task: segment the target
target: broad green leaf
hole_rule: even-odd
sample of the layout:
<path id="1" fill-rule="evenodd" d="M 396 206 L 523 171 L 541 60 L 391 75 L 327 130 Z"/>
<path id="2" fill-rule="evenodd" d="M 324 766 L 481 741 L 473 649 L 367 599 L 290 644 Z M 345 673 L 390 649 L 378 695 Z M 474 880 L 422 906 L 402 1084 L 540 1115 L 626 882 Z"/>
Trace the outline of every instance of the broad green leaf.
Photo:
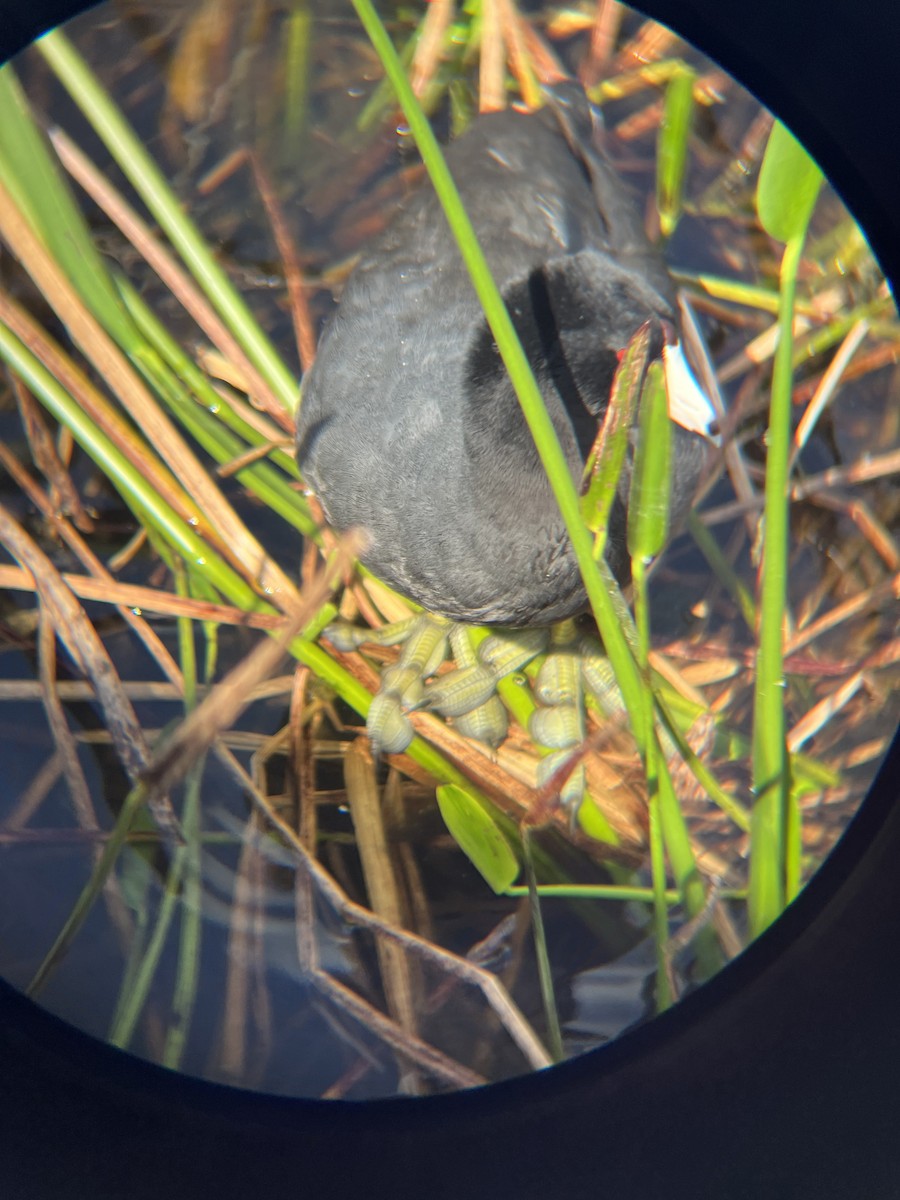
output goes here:
<path id="1" fill-rule="evenodd" d="M 586 797 L 577 809 L 577 825 L 582 832 L 594 840 L 608 844 L 611 842 L 609 823 L 600 810 L 590 797 Z"/>
<path id="2" fill-rule="evenodd" d="M 763 159 L 757 189 L 757 211 L 763 227 L 772 237 L 784 242 L 803 234 L 812 213 L 823 178 L 821 169 L 803 147 L 781 122 L 776 121 L 771 132 Z"/>
<path id="3" fill-rule="evenodd" d="M 445 784 L 437 788 L 437 798 L 442 817 L 451 835 L 485 880 L 496 893 L 501 894 L 513 884 L 519 872 L 519 864 L 508 841 L 485 808 L 466 789 L 454 784 Z"/>
<path id="4" fill-rule="evenodd" d="M 670 494 L 671 454 L 671 427 L 663 368 L 657 361 L 648 370 L 641 400 L 639 431 L 629 498 L 627 533 L 628 550 L 632 559 L 648 563 L 661 552 L 667 539 Z"/>
<path id="5" fill-rule="evenodd" d="M 694 106 L 693 93 L 695 73 L 686 68 L 676 73 L 668 83 L 665 96 L 663 116 L 660 126 L 657 147 L 657 205 L 662 235 L 667 238 L 673 233 L 682 212 L 684 187 L 688 155 L 688 146 Z"/>

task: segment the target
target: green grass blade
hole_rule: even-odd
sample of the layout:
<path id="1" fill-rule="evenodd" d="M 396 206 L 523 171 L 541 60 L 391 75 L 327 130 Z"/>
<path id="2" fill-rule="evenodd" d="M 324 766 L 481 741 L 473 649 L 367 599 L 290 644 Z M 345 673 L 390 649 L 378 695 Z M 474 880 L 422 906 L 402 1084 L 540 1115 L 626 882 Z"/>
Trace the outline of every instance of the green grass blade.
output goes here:
<path id="1" fill-rule="evenodd" d="M 752 595 L 737 573 L 725 557 L 713 535 L 693 511 L 688 518 L 688 529 L 720 583 L 725 587 L 737 605 L 750 631 L 755 631 L 757 624 L 757 612 L 755 602 Z"/>
<path id="2" fill-rule="evenodd" d="M 128 1047 L 150 990 L 174 916 L 180 904 L 180 892 L 184 861 L 184 847 L 179 847 L 175 852 L 169 867 L 162 899 L 153 929 L 148 940 L 141 960 L 135 972 L 133 985 L 117 1009 L 116 1018 L 108 1034 L 108 1041 L 122 1050 Z"/>
<path id="3" fill-rule="evenodd" d="M 669 238 L 675 230 L 683 208 L 684 186 L 687 168 L 689 143 L 694 107 L 693 90 L 696 76 L 694 71 L 686 67 L 672 76 L 667 85 L 657 144 L 657 206 L 663 238 Z"/>
<path id="4" fill-rule="evenodd" d="M 201 783 L 205 760 L 203 755 L 188 773 L 185 782 L 185 797 L 182 813 L 182 828 L 186 844 L 175 853 L 183 853 L 183 884 L 179 928 L 179 942 L 172 1010 L 163 1053 L 163 1064 L 171 1069 L 179 1069 L 190 1028 L 199 982 L 202 924 L 202 904 Z M 181 615 L 178 619 L 179 661 L 184 681 L 184 714 L 188 716 L 198 703 L 198 683 L 193 621 Z M 186 597 L 190 592 L 188 573 L 183 562 L 176 573 L 177 591 Z M 215 626 L 211 626 L 211 638 L 215 646 Z M 210 682 L 213 675 L 206 673 L 206 683 Z"/>
<path id="5" fill-rule="evenodd" d="M 550 1055 L 558 1063 L 564 1058 L 562 1036 L 550 962 L 542 910 L 532 852 L 532 830 L 526 829 L 523 835 L 523 850 L 531 912 L 531 920 L 539 982 L 547 1027 Z"/>
<path id="6" fill-rule="evenodd" d="M 99 896 L 120 852 L 135 819 L 145 804 L 148 791 L 143 784 L 137 784 L 127 795 L 112 830 L 94 866 L 87 882 L 78 897 L 63 926 L 26 989 L 26 994 L 31 997 L 36 996 L 47 980 L 52 970 L 65 954 L 69 946 L 86 919 L 95 901 Z"/>
<path id="7" fill-rule="evenodd" d="M 761 166 L 757 189 L 757 211 L 764 229 L 776 240 L 787 243 L 798 237 L 804 237 L 823 179 L 821 170 L 804 148 L 781 122 L 776 121 L 771 132 Z"/>
<path id="8" fill-rule="evenodd" d="M 286 19 L 287 35 L 284 40 L 285 63 L 284 68 L 285 85 L 283 130 L 281 135 L 282 161 L 288 169 L 297 161 L 297 157 L 303 146 L 307 129 L 313 45 L 313 17 L 307 0 L 292 5 Z"/>
<path id="9" fill-rule="evenodd" d="M 263 445 L 264 439 L 258 431 L 241 417 L 213 385 L 210 379 L 198 365 L 196 360 L 185 351 L 143 299 L 126 279 L 119 277 L 114 280 L 123 300 L 138 329 L 149 344 L 196 398 L 201 408 L 234 433 L 238 441 L 230 444 L 240 446 L 240 452 Z M 279 446 L 269 449 L 268 457 L 289 479 L 300 481 L 300 474 L 294 454 Z M 305 502 L 300 498 L 304 511 L 308 511 Z"/>
<path id="10" fill-rule="evenodd" d="M 0 172 L 17 205 L 65 272 L 95 316 L 121 345 L 129 349 L 136 340 L 135 332 L 109 278 L 105 263 L 96 249 L 86 222 L 57 166 L 42 131 L 37 128 L 13 68 L 7 64 L 0 68 Z"/>
<path id="11" fill-rule="evenodd" d="M 204 541 L 158 494 L 127 458 L 94 424 L 80 406 L 37 359 L 4 325 L 0 325 L 0 357 L 5 359 L 58 421 L 69 429 L 75 439 L 98 464 L 142 522 L 152 525 L 190 562 L 202 563 L 210 580 L 220 593 L 249 610 L 267 608 L 238 574 L 212 551 Z"/>
<path id="12" fill-rule="evenodd" d="M 792 337 L 796 283 L 805 235 L 822 179 L 820 169 L 780 123 L 774 125 L 765 154 L 756 195 L 760 221 L 771 235 L 786 240 L 780 274 L 779 337 L 774 363 L 767 446 L 763 550 L 760 577 L 760 623 L 754 703 L 752 763 L 755 800 L 751 822 L 749 913 L 752 937 L 763 931 L 783 909 L 800 877 L 799 809 L 790 784 L 789 760 L 786 747 L 784 705 L 787 688 L 784 673 L 783 631 L 787 600 L 789 524 L 788 485 L 791 447 Z"/>
<path id="13" fill-rule="evenodd" d="M 438 805 L 445 824 L 456 842 L 495 893 L 501 894 L 513 884 L 519 873 L 519 864 L 510 844 L 491 813 L 471 795 L 471 791 L 453 784 L 445 784 L 437 788 Z"/>
<path id="14" fill-rule="evenodd" d="M 284 363 L 256 322 L 245 302 L 226 274 L 142 143 L 86 63 L 58 28 L 40 38 L 36 44 L 46 60 L 86 116 L 233 334 L 286 409 L 291 410 L 296 403 L 297 385 Z"/>
<path id="15" fill-rule="evenodd" d="M 667 393 L 661 363 L 655 361 L 648 369 L 641 400 L 638 441 L 635 453 L 627 517 L 627 544 L 630 557 L 646 565 L 662 552 L 668 537 L 671 470 L 671 423 L 668 413 Z"/>
<path id="16" fill-rule="evenodd" d="M 139 328 L 150 345 L 134 357 L 145 377 L 176 418 L 217 464 L 228 464 L 240 457 L 249 449 L 262 443 L 262 438 L 234 413 L 225 399 L 218 395 L 196 363 L 185 353 L 131 287 L 121 280 L 120 285 Z M 271 454 L 280 464 L 286 459 L 287 473 L 278 469 L 264 458 L 234 472 L 239 482 L 268 507 L 305 536 L 317 537 L 318 529 L 303 498 L 285 475 L 298 476 L 293 457 L 276 450 Z M 246 434 L 246 440 L 233 433 L 232 428 Z M 202 402 L 198 404 L 188 389 Z"/>
<path id="17" fill-rule="evenodd" d="M 791 385 L 791 337 L 794 291 L 803 238 L 794 238 L 786 248 L 782 265 L 782 311 L 779 318 L 780 340 L 776 353 L 769 422 L 765 492 L 764 539 L 760 584 L 760 615 L 753 725 L 753 782 L 755 797 L 751 823 L 749 915 L 752 935 L 757 937 L 785 907 L 785 838 L 790 790 L 784 709 L 786 686 L 783 664 L 783 624 L 787 600 L 788 522 L 787 485 L 790 453 Z"/>
<path id="18" fill-rule="evenodd" d="M 662 817 L 662 789 L 665 764 L 654 727 L 654 701 L 650 671 L 650 628 L 647 568 L 663 547 L 667 538 L 671 464 L 671 431 L 666 390 L 661 363 L 655 362 L 648 368 L 641 397 L 638 432 L 627 514 L 627 544 L 632 566 L 638 665 L 643 679 L 644 758 L 646 771 L 654 929 L 657 957 L 656 990 L 657 1009 L 661 1012 L 673 1002 L 666 951 L 669 923 L 668 915 L 666 863 L 666 840 Z"/>

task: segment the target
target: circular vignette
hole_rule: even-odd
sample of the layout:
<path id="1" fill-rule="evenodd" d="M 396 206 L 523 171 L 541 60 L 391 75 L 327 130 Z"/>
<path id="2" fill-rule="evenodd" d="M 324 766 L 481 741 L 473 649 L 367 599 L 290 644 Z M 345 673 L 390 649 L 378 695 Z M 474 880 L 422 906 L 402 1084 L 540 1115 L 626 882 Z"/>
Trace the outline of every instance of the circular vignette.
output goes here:
<path id="1" fill-rule="evenodd" d="M 892 999 L 900 982 L 900 953 L 886 932 L 900 920 L 900 886 L 894 865 L 900 845 L 900 742 L 896 738 L 868 798 L 840 844 L 788 912 L 733 965 L 669 1013 L 608 1047 L 539 1075 L 448 1098 L 349 1105 L 268 1098 L 175 1076 L 94 1042 L 0 986 L 0 1128 L 4 1129 L 0 1176 L 5 1195 L 39 1197 L 245 1196 L 250 1187 L 270 1197 L 293 1195 L 299 1185 L 321 1196 L 498 1196 L 595 1195 L 598 1189 L 646 1200 L 655 1197 L 847 1197 L 865 1180 L 869 1196 L 896 1195 L 900 1156 L 890 1121 L 897 1102 L 896 1057 L 900 1042 Z M 740 15 L 713 0 L 655 0 L 643 9 L 690 40 L 752 91 L 799 135 L 861 223 L 889 279 L 895 279 L 900 258 L 900 160 L 893 152 L 893 49 L 900 37 L 900 11 L 882 0 L 861 9 L 842 0 L 824 9 L 812 0 L 761 0 Z M 4 58 L 85 6 L 58 0 L 23 7 L 1 0 L 0 53 Z"/>

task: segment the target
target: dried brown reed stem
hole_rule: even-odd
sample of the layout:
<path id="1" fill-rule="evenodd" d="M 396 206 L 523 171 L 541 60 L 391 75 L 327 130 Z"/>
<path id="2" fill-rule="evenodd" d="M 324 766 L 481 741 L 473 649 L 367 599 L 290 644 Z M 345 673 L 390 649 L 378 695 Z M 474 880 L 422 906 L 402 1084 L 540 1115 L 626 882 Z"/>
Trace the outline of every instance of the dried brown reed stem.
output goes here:
<path id="1" fill-rule="evenodd" d="M 316 352 L 316 334 L 307 296 L 307 288 L 295 242 L 268 174 L 258 154 L 251 152 L 250 161 L 255 181 L 269 220 L 284 270 L 298 355 L 304 374 L 311 368 Z"/>
<path id="2" fill-rule="evenodd" d="M 455 6 L 454 0 L 431 0 L 422 23 L 411 66 L 410 78 L 414 93 L 420 100 L 436 74 L 443 51 L 450 24 L 454 18 Z"/>
<path id="3" fill-rule="evenodd" d="M 381 802 L 375 776 L 375 765 L 366 737 L 357 737 L 348 748 L 344 762 L 344 778 L 370 905 L 376 914 L 401 929 L 408 921 L 386 833 Z M 415 1035 L 417 1024 L 412 978 L 405 952 L 396 945 L 385 944 L 378 947 L 379 961 L 389 1011 L 394 1020 L 407 1032 Z"/>
<path id="4" fill-rule="evenodd" d="M 83 534 L 93 530 L 93 523 L 84 506 L 69 473 L 58 454 L 56 446 L 48 428 L 43 410 L 17 375 L 9 372 L 11 384 L 28 444 L 34 464 L 47 480 L 50 490 L 49 507 L 52 512 L 69 515 L 75 525 Z"/>
<path id="5" fill-rule="evenodd" d="M 527 35 L 529 24 L 518 11 L 514 0 L 495 0 L 507 52 L 510 69 L 518 84 L 523 103 L 530 109 L 538 108 L 542 102 L 541 93 Z"/>
<path id="6" fill-rule="evenodd" d="M 115 577 L 103 564 L 77 530 L 54 509 L 52 498 L 46 496 L 4 443 L 0 442 L 0 461 L 30 500 L 102 587 L 101 599 L 116 603 L 109 590 L 118 587 Z M 140 640 L 173 685 L 180 691 L 183 687 L 182 674 L 176 662 L 157 634 L 135 609 L 141 606 L 118 603 L 118 613 Z M 71 588 L 70 576 L 63 575 L 64 582 Z"/>
<path id="7" fill-rule="evenodd" d="M 291 432 L 292 420 L 195 283 L 121 194 L 62 130 L 54 128 L 49 135 L 63 166 L 132 244 L 224 358 L 233 363 L 254 403 L 283 429 Z"/>
<path id="8" fill-rule="evenodd" d="M 479 64 L 479 112 L 484 113 L 502 111 L 506 106 L 505 69 L 505 59 L 500 9 L 497 0 L 483 0 L 482 5 L 481 38 Z"/>
<path id="9" fill-rule="evenodd" d="M 275 603 L 288 603 L 297 590 L 243 524 L 179 433 L 164 414 L 124 356 L 83 305 L 79 297 L 18 213 L 10 219 L 22 235 L 20 247 L 33 257 L 36 270 L 63 321 L 79 330 L 87 356 L 101 376 L 117 391 L 124 408 L 141 425 L 150 442 L 144 443 L 125 419 L 35 320 L 5 292 L 0 291 L 0 318 L 39 359 L 107 437 L 179 516 L 193 527 L 252 583 L 270 591 Z M 192 481 L 192 494 L 187 493 L 175 476 Z M 3 218 L 3 186 L 0 180 L 0 222 Z M 149 447 L 153 445 L 167 464 Z M 3 232 L 10 235 L 10 221 Z"/>
<path id="10" fill-rule="evenodd" d="M 287 654 L 289 645 L 312 620 L 327 601 L 346 567 L 359 551 L 359 541 L 350 534 L 339 540 L 337 552 L 325 567 L 314 585 L 306 590 L 294 610 L 282 623 L 275 636 L 265 639 L 218 683 L 185 719 L 142 771 L 142 777 L 152 794 L 171 788 L 211 746 L 219 734 L 230 728 L 246 706 L 253 688 L 271 673 Z"/>
<path id="11" fill-rule="evenodd" d="M 309 880 L 315 894 L 330 905 L 335 913 L 350 925 L 368 930 L 377 938 L 391 941 L 404 947 L 413 955 L 464 983 L 479 990 L 529 1064 L 534 1068 L 549 1066 L 551 1061 L 539 1039 L 497 978 L 489 972 L 413 933 L 397 928 L 362 906 L 349 899 L 330 874 L 307 850 L 290 825 L 276 812 L 268 799 L 254 786 L 253 781 L 229 751 L 217 746 L 217 756 L 250 797 L 269 825 L 276 830 L 295 856 L 295 869 Z M 312 927 L 301 921 L 298 925 L 298 938 L 312 938 Z M 311 949 L 308 942 L 300 947 L 301 964 L 307 960 Z"/>
<path id="12" fill-rule="evenodd" d="M 283 623 L 283 616 L 276 613 L 249 613 L 235 607 L 181 596 L 155 588 L 63 572 L 60 576 L 72 593 L 82 599 L 132 608 L 164 616 L 185 616 L 195 620 L 270 631 L 279 628 Z M 0 565 L 0 588 L 12 590 L 33 591 L 37 586 L 33 577 L 27 569 Z"/>
<path id="13" fill-rule="evenodd" d="M 104 714 L 104 720 L 119 758 L 131 782 L 135 784 L 150 762 L 149 749 L 142 729 L 109 655 L 93 625 L 51 561 L 5 507 L 0 504 L 0 540 L 11 554 L 34 578 L 44 615 L 66 647 L 77 667 L 91 681 Z M 171 833 L 178 829 L 175 815 L 165 789 L 161 789 L 153 799 L 151 810 L 159 826 Z"/>
<path id="14" fill-rule="evenodd" d="M 624 10 L 617 0 L 596 0 L 596 11 L 592 27 L 588 51 L 579 68 L 579 79 L 586 88 L 596 86 L 605 75 L 612 60 Z"/>
<path id="15" fill-rule="evenodd" d="M 248 577 L 259 581 L 260 586 L 288 599 L 296 589 L 246 528 L 118 346 L 89 311 L 71 282 L 38 238 L 0 178 L 0 233 L 66 326 L 70 336 L 148 439 L 148 446 L 140 446 L 129 423 L 93 388 L 78 389 L 91 405 L 93 418 L 144 476 L 157 475 L 159 493 L 170 498 L 174 508 Z M 35 340 L 46 345 L 51 343 L 30 318 L 23 321 L 24 311 L 6 298 L 0 317 L 22 338 L 13 321 L 29 330 L 32 336 L 23 338 L 33 349 Z M 190 495 L 176 482 L 179 478 L 192 481 Z M 53 359 L 59 359 L 59 350 L 51 345 Z M 166 466 L 148 450 L 152 445 Z"/>

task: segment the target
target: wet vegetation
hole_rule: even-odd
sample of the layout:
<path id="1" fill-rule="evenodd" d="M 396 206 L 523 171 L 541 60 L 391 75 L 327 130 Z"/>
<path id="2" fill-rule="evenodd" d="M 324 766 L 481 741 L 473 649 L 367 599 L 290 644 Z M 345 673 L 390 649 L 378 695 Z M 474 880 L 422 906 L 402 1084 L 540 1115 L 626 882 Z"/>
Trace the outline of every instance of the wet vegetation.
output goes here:
<path id="1" fill-rule="evenodd" d="M 0 72 L 1 643 L 0 722 L 8 780 L 0 803 L 1 889 L 7 916 L 0 972 L 43 1002 L 97 1034 L 170 1066 L 245 1086 L 328 1098 L 429 1093 L 507 1077 L 598 1045 L 702 983 L 777 916 L 821 862 L 861 800 L 897 720 L 898 498 L 897 311 L 862 234 L 789 134 L 728 78 L 665 30 L 609 0 L 547 7 L 496 0 L 379 6 L 382 31 L 368 2 L 244 6 L 216 0 L 150 10 L 131 0 L 91 12 Z M 545 783 L 538 783 L 543 750 L 527 733 L 538 660 L 501 681 L 510 734 L 493 753 L 433 713 L 410 714 L 417 735 L 406 753 L 373 762 L 363 722 L 382 667 L 397 655 L 374 631 L 412 615 L 409 603 L 353 564 L 357 545 L 326 530 L 294 464 L 291 442 L 299 379 L 356 256 L 410 189 L 441 173 L 429 132 L 455 137 L 478 111 L 541 103 L 541 85 L 575 74 L 605 115 L 605 149 L 631 188 L 683 291 L 683 322 L 702 383 L 721 410 L 722 443 L 685 534 L 660 554 L 652 495 L 635 509 L 634 586 L 625 597 L 596 563 L 596 495 L 557 479 L 593 607 L 611 665 L 588 700 L 586 736 Z M 339 652 L 320 632 L 337 616 L 374 630 L 357 650 Z M 558 797 L 572 771 L 583 769 L 587 793 L 574 823 Z M 642 373 L 624 358 L 614 406 L 639 401 Z M 500 345 L 504 317 L 486 280 L 482 299 Z M 509 367 L 526 406 L 530 383 L 510 344 Z"/>

